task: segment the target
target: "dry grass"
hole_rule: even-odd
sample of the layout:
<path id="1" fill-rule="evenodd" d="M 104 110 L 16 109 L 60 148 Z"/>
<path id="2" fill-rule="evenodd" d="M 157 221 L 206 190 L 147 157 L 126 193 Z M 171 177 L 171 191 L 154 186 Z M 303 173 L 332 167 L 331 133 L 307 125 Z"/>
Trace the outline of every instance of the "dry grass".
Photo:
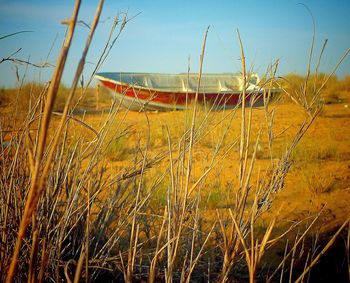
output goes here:
<path id="1" fill-rule="evenodd" d="M 344 150 L 330 146 L 311 154 L 315 144 L 308 147 L 302 145 L 301 140 L 308 140 L 308 134 L 313 128 L 322 109 L 322 96 L 327 80 L 347 92 L 347 87 L 333 77 L 316 74 L 312 77 L 309 70 L 298 86 L 286 87 L 286 81 L 275 78 L 277 64 L 273 65 L 265 76 L 266 104 L 261 109 L 244 108 L 246 89 L 242 90 L 242 107 L 228 111 L 216 112 L 203 108 L 194 101 L 186 111 L 156 114 L 152 113 L 129 113 L 114 102 L 105 113 L 95 115 L 83 114 L 73 111 L 80 107 L 100 108 L 103 101 L 85 86 L 77 87 L 103 2 L 99 4 L 72 86 L 64 89 L 60 85 L 62 71 L 72 38 L 80 4 L 78 0 L 68 27 L 67 37 L 50 84 L 42 86 L 31 83 L 17 90 L 1 91 L 1 96 L 6 98 L 1 119 L 0 150 L 1 175 L 0 210 L 1 255 L 0 260 L 1 280 L 22 282 L 65 281 L 119 282 L 146 281 L 187 282 L 205 280 L 223 282 L 246 281 L 274 281 L 288 277 L 290 281 L 301 281 L 310 275 L 310 271 L 348 226 L 348 214 L 338 219 L 339 228 L 319 250 L 316 239 L 313 245 L 305 244 L 313 231 L 318 229 L 326 208 L 317 208 L 291 222 L 279 205 L 280 198 L 287 189 L 293 161 L 299 166 L 308 155 L 307 162 L 345 161 L 337 157 Z M 268 104 L 269 90 L 277 84 L 283 84 L 287 95 L 296 105 L 276 103 Z M 277 252 L 280 245 L 285 249 L 279 262 L 267 266 L 266 253 Z M 241 50 L 242 80 L 247 78 L 243 43 L 237 32 Z M 28 97 L 21 106 L 9 94 L 13 92 Z M 284 107 L 300 113 L 294 121 L 285 116 Z M 117 38 L 128 20 L 113 23 L 110 39 L 119 23 L 120 29 Z M 15 119 L 6 114 L 7 109 L 22 107 Z M 203 65 L 207 30 L 204 37 L 201 59 Z M 324 189 L 312 188 L 314 195 L 324 193 Z M 103 51 L 100 62 L 106 59 L 107 48 Z M 198 94 L 201 78 L 201 67 L 198 74 Z M 55 105 L 62 111 L 55 115 Z M 300 192 L 297 187 L 298 183 L 291 189 Z M 60 102 L 60 90 L 64 93 Z"/>
<path id="2" fill-rule="evenodd" d="M 24 83 L 20 88 L 0 89 L 0 106 L 3 112 L 7 109 L 15 110 L 19 114 L 25 115 L 33 106 L 33 105 L 45 91 L 45 85 L 33 82 L 29 83 Z M 112 100 L 109 94 L 103 89 L 91 88 L 84 89 L 80 87 L 77 89 L 77 93 L 73 100 L 72 104 L 77 106 L 77 111 L 90 111 L 94 110 L 99 111 L 109 109 Z M 60 84 L 54 106 L 54 111 L 62 111 L 69 94 L 69 87 Z"/>
<path id="3" fill-rule="evenodd" d="M 326 104 L 333 104 L 345 102 L 349 102 L 350 96 L 350 91 L 349 87 L 350 81 L 350 76 L 345 76 L 344 78 L 340 79 L 333 74 L 328 80 L 322 92 L 320 100 Z M 284 77 L 285 81 L 284 85 L 287 91 L 291 93 L 300 91 L 300 88 L 305 78 L 304 76 L 296 74 L 289 74 Z M 320 87 L 325 80 L 327 80 L 328 74 L 321 73 L 317 75 L 315 74 L 311 74 L 309 79 L 310 81 L 307 92 L 311 93 L 316 83 L 316 87 Z"/>

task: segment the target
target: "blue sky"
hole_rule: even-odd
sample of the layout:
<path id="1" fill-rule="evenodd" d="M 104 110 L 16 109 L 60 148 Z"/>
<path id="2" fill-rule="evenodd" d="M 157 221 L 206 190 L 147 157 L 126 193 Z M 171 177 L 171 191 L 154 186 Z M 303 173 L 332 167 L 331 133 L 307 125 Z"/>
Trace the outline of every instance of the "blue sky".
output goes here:
<path id="1" fill-rule="evenodd" d="M 203 36 L 206 27 L 210 25 L 204 64 L 204 72 L 235 72 L 240 70 L 239 49 L 235 29 L 239 29 L 245 48 L 247 62 L 258 74 L 263 74 L 271 62 L 280 58 L 279 75 L 295 72 L 302 74 L 306 71 L 307 59 L 312 33 L 312 20 L 306 9 L 298 4 L 300 0 L 287 0 L 245 1 L 241 0 L 223 1 L 184 1 L 106 0 L 101 19 L 105 21 L 100 24 L 96 32 L 95 38 L 88 55 L 88 62 L 83 76 L 88 77 L 97 61 L 108 36 L 113 17 L 126 11 L 130 17 L 141 12 L 136 18 L 129 22 L 100 71 L 121 71 L 178 73 L 187 71 L 188 57 L 191 57 L 191 71 L 197 72 Z M 47 60 L 54 65 L 63 40 L 66 27 L 60 23 L 62 19 L 69 18 L 75 1 L 60 0 L 46 1 L 0 0 L 0 37 L 17 31 L 26 30 L 34 31 L 0 40 L 0 60 L 22 47 L 22 50 L 14 57 L 37 63 Z M 319 53 L 324 40 L 328 38 L 328 43 L 321 66 L 321 71 L 330 72 L 346 49 L 350 47 L 350 0 L 337 0 L 333 1 L 319 0 L 303 1 L 312 11 L 316 24 L 316 37 L 315 54 Z M 64 74 L 63 81 L 66 85 L 70 85 L 88 30 L 80 25 L 76 30 L 75 37 Z M 19 74 L 29 81 L 34 80 L 45 82 L 50 79 L 53 68 L 40 69 L 18 65 Z M 0 66 L 0 87 L 16 87 L 15 65 L 10 62 L 3 62 Z M 83 1 L 79 18 L 87 23 L 91 22 L 98 1 Z M 350 58 L 348 57 L 337 71 L 337 75 L 341 77 L 350 73 Z"/>

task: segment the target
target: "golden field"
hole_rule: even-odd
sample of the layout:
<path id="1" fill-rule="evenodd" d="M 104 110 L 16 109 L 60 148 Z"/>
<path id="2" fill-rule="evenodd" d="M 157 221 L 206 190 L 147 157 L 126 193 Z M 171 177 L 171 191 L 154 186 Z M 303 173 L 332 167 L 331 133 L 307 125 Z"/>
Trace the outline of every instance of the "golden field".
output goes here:
<path id="1" fill-rule="evenodd" d="M 242 154 L 242 109 L 213 112 L 199 105 L 194 116 L 192 104 L 188 111 L 136 113 L 120 108 L 104 90 L 89 89 L 85 92 L 77 90 L 72 104 L 76 107 L 69 115 L 54 154 L 36 212 L 37 218 L 33 217 L 27 241 L 18 267 L 26 278 L 26 271 L 41 279 L 52 276 L 56 279 L 74 277 L 81 261 L 84 267 L 79 274 L 82 278 L 90 276 L 90 280 L 126 281 L 165 280 L 171 276 L 176 280 L 224 280 L 244 282 L 252 270 L 249 253 L 258 255 L 253 280 L 264 281 L 272 274 L 271 281 L 276 282 L 284 274 L 285 282 L 296 280 L 312 261 L 332 237 L 339 227 L 350 218 L 350 108 L 349 77 L 342 80 L 332 79 L 320 98 L 320 111 L 310 121 L 310 114 L 301 106 L 294 103 L 283 93 L 266 107 L 245 109 L 246 136 Z M 3 167 L 2 185 L 8 190 L 2 192 L 2 217 L 6 224 L 1 231 L 3 242 L 10 243 L 2 252 L 2 268 L 9 263 L 14 240 L 7 229 L 17 229 L 31 179 L 31 160 L 35 154 L 41 117 L 37 114 L 43 103 L 39 94 L 45 87 L 35 84 L 27 84 L 21 89 L 1 90 L 1 163 Z M 335 278 L 346 279 L 346 257 L 349 253 L 349 246 L 338 244 L 350 234 L 343 229 L 336 239 L 336 253 L 330 246 L 325 252 L 336 258 L 331 265 L 325 254 L 328 271 Z M 60 121 L 67 90 L 62 86 L 49 129 L 48 142 L 43 159 L 44 166 Z M 290 74 L 288 87 L 291 93 L 302 77 Z M 25 264 L 34 250 L 39 256 L 30 272 Z M 311 282 L 318 282 L 317 273 L 311 273 Z M 225 261 L 230 263 L 230 268 L 225 267 Z M 301 138 L 294 144 L 296 136 Z"/>

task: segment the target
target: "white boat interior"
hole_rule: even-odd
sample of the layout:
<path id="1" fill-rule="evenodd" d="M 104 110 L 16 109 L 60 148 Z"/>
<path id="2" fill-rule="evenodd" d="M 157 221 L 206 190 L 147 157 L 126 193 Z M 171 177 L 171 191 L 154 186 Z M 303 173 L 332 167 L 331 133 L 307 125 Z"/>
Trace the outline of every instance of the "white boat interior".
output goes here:
<path id="1" fill-rule="evenodd" d="M 124 84 L 125 85 L 129 85 L 162 91 L 179 92 L 196 92 L 198 81 L 198 74 L 196 73 L 167 74 L 149 73 L 114 72 L 112 73 L 100 73 L 96 74 L 96 78 L 103 80 L 107 80 Z M 242 76 L 239 74 L 230 73 L 214 74 L 207 73 L 201 75 L 200 92 L 211 93 L 241 91 L 243 87 L 243 83 Z M 259 78 L 257 74 L 249 74 L 248 78 L 247 89 L 249 90 L 260 89 L 257 85 L 259 81 Z"/>

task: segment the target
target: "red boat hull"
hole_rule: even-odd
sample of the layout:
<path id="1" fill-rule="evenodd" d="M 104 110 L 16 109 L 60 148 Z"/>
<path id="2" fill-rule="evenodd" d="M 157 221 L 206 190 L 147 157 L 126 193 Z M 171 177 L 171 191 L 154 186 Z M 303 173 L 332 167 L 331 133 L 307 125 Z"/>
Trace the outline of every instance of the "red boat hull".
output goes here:
<path id="1" fill-rule="evenodd" d="M 101 83 L 113 93 L 121 101 L 122 105 L 129 109 L 138 111 L 143 109 L 148 110 L 154 110 L 161 111 L 185 109 L 190 102 L 195 100 L 196 93 L 192 92 L 184 93 L 186 92 L 170 92 L 148 89 L 135 86 L 128 86 L 105 80 L 101 80 Z M 198 103 L 210 105 L 215 109 L 231 109 L 237 107 L 241 102 L 241 92 L 204 93 L 198 92 Z M 246 98 L 246 106 L 258 107 L 263 105 L 263 101 L 264 91 L 255 91 L 251 92 L 247 91 Z"/>

